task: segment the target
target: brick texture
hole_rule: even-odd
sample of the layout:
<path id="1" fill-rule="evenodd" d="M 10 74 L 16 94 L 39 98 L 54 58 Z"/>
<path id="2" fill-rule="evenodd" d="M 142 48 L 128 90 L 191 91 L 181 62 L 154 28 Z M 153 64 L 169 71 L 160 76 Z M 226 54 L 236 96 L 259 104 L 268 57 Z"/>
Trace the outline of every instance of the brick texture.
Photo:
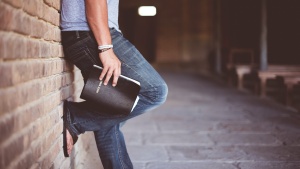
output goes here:
<path id="1" fill-rule="evenodd" d="M 65 61 L 63 57 L 60 34 L 59 21 L 60 0 L 1 0 L 0 5 L 0 73 L 1 77 L 0 84 L 0 95 L 1 99 L 0 106 L 0 169 L 17 169 L 21 168 L 32 169 L 59 169 L 70 168 L 82 163 L 82 158 L 85 154 L 85 150 L 89 147 L 87 140 L 91 140 L 92 135 L 88 135 L 78 141 L 70 158 L 65 158 L 63 154 L 62 145 L 62 135 L 63 123 L 61 117 L 63 113 L 63 107 L 62 103 L 64 99 L 74 100 L 78 100 L 79 93 L 82 88 L 83 82 L 79 70 Z M 83 144 L 83 139 L 87 142 Z"/>

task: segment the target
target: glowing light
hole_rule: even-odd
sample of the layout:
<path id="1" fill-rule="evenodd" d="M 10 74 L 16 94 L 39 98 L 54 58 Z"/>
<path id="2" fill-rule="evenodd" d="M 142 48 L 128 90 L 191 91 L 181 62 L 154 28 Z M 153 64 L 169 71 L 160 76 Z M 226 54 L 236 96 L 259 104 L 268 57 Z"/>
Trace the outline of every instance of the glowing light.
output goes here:
<path id="1" fill-rule="evenodd" d="M 138 14 L 141 16 L 155 16 L 156 14 L 156 7 L 154 6 L 142 6 L 138 8 Z"/>

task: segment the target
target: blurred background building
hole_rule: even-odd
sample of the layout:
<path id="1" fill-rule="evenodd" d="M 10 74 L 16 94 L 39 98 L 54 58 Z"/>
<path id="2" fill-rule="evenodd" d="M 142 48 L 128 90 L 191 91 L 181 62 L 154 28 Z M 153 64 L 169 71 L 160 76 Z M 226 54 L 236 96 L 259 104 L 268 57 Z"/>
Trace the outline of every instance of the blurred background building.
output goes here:
<path id="1" fill-rule="evenodd" d="M 159 0 L 120 0 L 120 16 L 119 21 L 122 32 L 141 52 L 148 61 L 159 70 L 163 72 L 184 72 L 203 75 L 219 79 L 241 90 L 248 90 L 258 97 L 267 97 L 272 98 L 282 104 L 299 110 L 300 96 L 300 52 L 299 47 L 300 31 L 300 0 Z M 77 68 L 64 61 L 61 43 L 59 23 L 60 19 L 60 0 L 0 0 L 0 96 L 1 100 L 0 105 L 0 168 L 6 169 L 13 168 L 75 168 L 81 165 L 86 159 L 93 135 L 88 134 L 80 139 L 76 146 L 71 158 L 64 159 L 62 149 L 62 100 L 69 98 L 79 102 L 79 96 L 83 83 L 80 72 Z M 139 16 L 138 9 L 142 6 L 152 6 L 156 8 L 156 14 L 152 16 Z"/>

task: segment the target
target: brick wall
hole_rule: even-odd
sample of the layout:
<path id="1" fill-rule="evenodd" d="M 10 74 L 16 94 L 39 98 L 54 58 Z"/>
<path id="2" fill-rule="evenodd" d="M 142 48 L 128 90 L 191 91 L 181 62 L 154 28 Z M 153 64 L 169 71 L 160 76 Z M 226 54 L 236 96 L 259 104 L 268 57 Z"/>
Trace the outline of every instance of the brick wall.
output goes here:
<path id="1" fill-rule="evenodd" d="M 0 0 L 0 91 L 0 168 L 5 169 L 16 168 L 14 169 L 41 168 L 73 168 L 79 164 L 84 160 L 85 152 L 91 139 L 91 134 L 80 139 L 76 145 L 71 158 L 64 158 L 62 147 L 62 131 L 63 125 L 61 117 L 63 113 L 62 110 L 62 100 L 67 99 L 77 100 L 80 91 L 82 86 L 82 80 L 79 70 L 66 63 L 63 57 L 62 47 L 60 43 L 59 14 L 60 4 L 60 0 Z"/>

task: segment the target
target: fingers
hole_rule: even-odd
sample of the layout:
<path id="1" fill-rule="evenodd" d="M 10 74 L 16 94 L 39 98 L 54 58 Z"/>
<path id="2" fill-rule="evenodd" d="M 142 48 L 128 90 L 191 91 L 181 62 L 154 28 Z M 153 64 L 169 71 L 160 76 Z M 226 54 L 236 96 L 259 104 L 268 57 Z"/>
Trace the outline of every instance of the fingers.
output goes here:
<path id="1" fill-rule="evenodd" d="M 121 73 L 121 70 L 119 65 L 118 67 L 114 72 L 113 80 L 113 84 L 111 84 L 115 87 L 117 84 L 118 79 Z"/>
<path id="2" fill-rule="evenodd" d="M 109 69 L 106 74 L 106 79 L 105 77 L 104 85 L 107 85 L 112 75 L 114 70 L 113 69 Z"/>
<path id="3" fill-rule="evenodd" d="M 99 80 L 102 80 L 107 72 L 108 71 L 108 67 L 106 66 L 104 66 L 104 67 L 99 78 Z"/>
<path id="4" fill-rule="evenodd" d="M 121 73 L 121 70 L 119 66 L 118 67 L 114 69 L 110 69 L 108 70 L 105 78 L 104 85 L 107 85 L 111 77 L 113 76 L 113 80 L 112 85 L 114 87 L 117 85 L 118 79 Z"/>
<path id="5" fill-rule="evenodd" d="M 110 79 L 113 75 L 112 86 L 116 86 L 118 81 L 118 79 L 121 73 L 121 63 L 118 58 L 113 54 L 115 53 L 110 53 L 110 51 L 106 51 L 108 52 L 102 53 L 99 56 L 101 61 L 103 65 L 103 69 L 101 74 L 99 78 L 101 80 L 105 79 L 103 82 L 104 85 L 107 85 Z"/>

